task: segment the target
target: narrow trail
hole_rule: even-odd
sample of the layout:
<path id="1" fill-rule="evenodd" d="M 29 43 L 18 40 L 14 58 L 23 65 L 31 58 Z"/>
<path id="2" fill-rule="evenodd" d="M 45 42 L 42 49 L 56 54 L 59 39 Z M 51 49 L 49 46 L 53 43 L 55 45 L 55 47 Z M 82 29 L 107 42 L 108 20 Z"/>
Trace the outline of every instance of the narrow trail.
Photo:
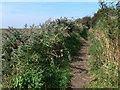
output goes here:
<path id="1" fill-rule="evenodd" d="M 89 76 L 88 78 L 87 74 L 89 71 L 88 70 L 88 66 L 87 62 L 88 58 L 88 39 L 86 40 L 85 41 L 83 45 L 79 51 L 78 51 L 76 56 L 73 57 L 73 60 L 71 64 L 72 71 L 73 77 L 71 79 L 71 88 L 83 88 L 84 85 L 88 82 L 89 82 Z"/>

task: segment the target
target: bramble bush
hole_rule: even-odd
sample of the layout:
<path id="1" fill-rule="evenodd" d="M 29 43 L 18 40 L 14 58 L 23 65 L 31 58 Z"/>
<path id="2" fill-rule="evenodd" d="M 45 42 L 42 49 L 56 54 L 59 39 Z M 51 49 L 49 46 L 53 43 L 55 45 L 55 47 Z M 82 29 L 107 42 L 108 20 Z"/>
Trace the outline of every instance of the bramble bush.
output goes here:
<path id="1" fill-rule="evenodd" d="M 18 30 L 14 28 L 9 28 L 9 30 L 3 32 L 3 54 L 2 58 L 3 62 L 3 88 L 53 88 L 65 88 L 69 87 L 71 74 L 70 73 L 70 66 L 71 58 L 80 47 L 82 44 L 84 39 L 83 38 L 81 34 L 86 30 L 88 29 L 84 27 L 82 29 L 75 21 L 67 19 L 68 18 L 61 18 L 53 21 L 49 20 L 47 21 L 42 25 L 38 28 L 34 27 L 28 30 L 25 27 L 25 30 Z"/>

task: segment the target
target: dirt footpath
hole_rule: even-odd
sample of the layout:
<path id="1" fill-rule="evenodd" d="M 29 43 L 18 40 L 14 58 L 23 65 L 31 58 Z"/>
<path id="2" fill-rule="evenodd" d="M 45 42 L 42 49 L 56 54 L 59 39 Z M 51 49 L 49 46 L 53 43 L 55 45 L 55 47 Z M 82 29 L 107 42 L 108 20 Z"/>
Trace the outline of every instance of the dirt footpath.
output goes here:
<path id="1" fill-rule="evenodd" d="M 88 58 L 88 40 L 85 40 L 84 44 L 83 45 L 79 51 L 78 51 L 77 55 L 73 57 L 73 60 L 71 64 L 72 71 L 73 77 L 71 79 L 71 88 L 83 88 L 84 85 L 88 82 L 89 82 L 89 76 L 88 78 L 87 74 L 89 71 L 88 70 L 88 66 L 87 62 Z"/>

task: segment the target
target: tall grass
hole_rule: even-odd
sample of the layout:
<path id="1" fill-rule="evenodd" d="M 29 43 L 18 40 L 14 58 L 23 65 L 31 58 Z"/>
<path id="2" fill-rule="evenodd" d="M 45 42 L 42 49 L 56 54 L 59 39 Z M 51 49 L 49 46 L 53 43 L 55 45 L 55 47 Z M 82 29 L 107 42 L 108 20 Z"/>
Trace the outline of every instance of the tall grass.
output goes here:
<path id="1" fill-rule="evenodd" d="M 114 15 L 108 14 L 110 16 L 101 16 L 102 18 L 97 20 L 97 22 L 94 27 L 89 31 L 90 39 L 90 45 L 89 50 L 90 58 L 89 62 L 90 70 L 92 75 L 91 78 L 91 82 L 85 87 L 94 88 L 117 88 L 119 87 L 118 82 L 119 84 L 119 77 L 118 73 L 119 71 L 118 66 L 120 54 L 118 43 L 119 37 L 118 39 L 119 33 L 118 22 L 118 18 L 117 9 L 114 9 Z M 97 14 L 99 14 L 98 12 Z M 109 9 L 108 10 L 109 12 Z"/>

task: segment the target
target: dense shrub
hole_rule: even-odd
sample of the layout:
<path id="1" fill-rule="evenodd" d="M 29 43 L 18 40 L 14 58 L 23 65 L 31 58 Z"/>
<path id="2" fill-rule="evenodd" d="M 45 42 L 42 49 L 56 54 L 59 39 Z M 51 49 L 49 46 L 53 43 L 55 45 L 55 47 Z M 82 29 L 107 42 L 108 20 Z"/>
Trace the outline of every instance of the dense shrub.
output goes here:
<path id="1" fill-rule="evenodd" d="M 79 49 L 82 44 L 83 40 L 83 37 L 81 36 L 81 32 L 84 32 L 84 28 L 79 27 L 79 25 L 75 22 L 66 18 L 61 18 L 53 21 L 47 20 L 44 24 L 39 27 L 41 28 L 32 28 L 28 30 L 17 30 L 13 28 L 10 28 L 10 30 L 4 32 L 3 35 L 3 57 L 2 55 L 3 63 L 3 88 L 31 88 L 65 88 L 69 87 L 70 77 L 71 76 L 70 71 L 70 66 L 71 58 L 75 53 L 75 51 Z"/>

